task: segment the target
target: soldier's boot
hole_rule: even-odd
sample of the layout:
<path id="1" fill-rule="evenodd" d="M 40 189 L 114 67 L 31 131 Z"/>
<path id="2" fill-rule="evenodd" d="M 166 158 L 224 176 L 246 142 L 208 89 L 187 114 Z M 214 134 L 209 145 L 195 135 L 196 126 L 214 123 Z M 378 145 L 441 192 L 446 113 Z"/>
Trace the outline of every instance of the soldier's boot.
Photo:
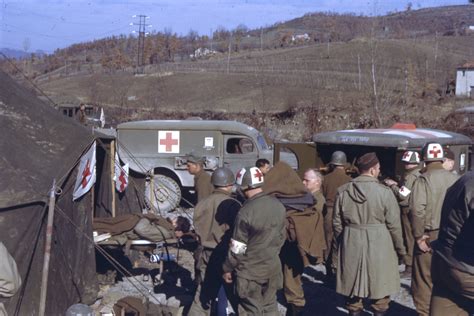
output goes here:
<path id="1" fill-rule="evenodd" d="M 304 306 L 297 306 L 293 304 L 288 304 L 286 314 L 286 316 L 299 316 L 303 315 Z"/>

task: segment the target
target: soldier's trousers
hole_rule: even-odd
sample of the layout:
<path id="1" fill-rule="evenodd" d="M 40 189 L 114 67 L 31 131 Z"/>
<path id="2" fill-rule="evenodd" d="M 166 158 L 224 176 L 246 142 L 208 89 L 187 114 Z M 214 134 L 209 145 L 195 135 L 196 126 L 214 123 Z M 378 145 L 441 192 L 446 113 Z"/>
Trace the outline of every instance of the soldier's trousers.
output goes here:
<path id="1" fill-rule="evenodd" d="M 285 298 L 288 304 L 292 304 L 299 307 L 305 306 L 305 300 L 303 288 L 303 284 L 301 279 L 304 269 L 304 264 L 296 242 L 292 242 L 286 241 L 281 251 L 281 258 L 283 270 L 283 286 Z"/>
<path id="2" fill-rule="evenodd" d="M 405 245 L 407 250 L 407 254 L 404 258 L 404 262 L 403 263 L 407 266 L 412 266 L 413 258 L 414 240 L 410 218 L 409 213 L 409 208 L 407 207 L 402 207 L 401 212 L 401 221 L 403 233 L 403 237 Z"/>
<path id="3" fill-rule="evenodd" d="M 390 301 L 390 296 L 389 298 L 388 296 L 380 299 L 372 299 L 370 300 L 371 308 L 375 311 L 379 312 L 383 312 L 388 310 Z M 346 298 L 346 308 L 351 312 L 353 312 L 362 311 L 364 306 L 363 305 L 363 298 L 355 297 L 351 297 L 353 298 Z"/>
<path id="4" fill-rule="evenodd" d="M 279 288 L 281 288 L 281 271 L 276 275 L 268 279 L 260 280 L 250 280 L 237 276 L 235 281 L 236 291 L 238 298 L 238 308 L 239 316 L 264 315 L 272 316 L 274 315 L 278 315 L 278 311 L 276 293 Z"/>
<path id="5" fill-rule="evenodd" d="M 442 316 L 446 315 L 461 316 L 474 315 L 474 275 L 452 268 L 441 258 L 436 253 L 433 256 L 432 264 L 433 290 L 430 307 L 430 316 Z"/>
<path id="6" fill-rule="evenodd" d="M 326 242 L 326 248 L 324 257 L 325 261 L 326 259 L 327 265 L 330 265 L 332 248 L 333 236 L 333 207 L 329 206 L 325 206 L 324 223 L 324 227 Z"/>
<path id="7" fill-rule="evenodd" d="M 210 315 L 212 305 L 217 297 L 221 286 L 223 286 L 226 293 L 227 297 L 234 307 L 237 308 L 235 302 L 234 296 L 232 294 L 232 285 L 224 284 L 222 277 L 222 267 L 221 260 L 216 260 L 212 250 L 204 248 L 201 252 L 198 261 L 197 267 L 199 271 L 200 275 L 199 279 L 200 281 L 197 287 L 193 302 L 188 315 L 192 316 L 197 315 Z"/>
<path id="8" fill-rule="evenodd" d="M 412 281 L 411 286 L 413 298 L 417 313 L 421 316 L 428 316 L 433 285 L 431 276 L 431 272 L 432 252 L 423 253 L 415 244 L 413 254 Z M 424 234 L 430 235 L 430 242 L 431 242 L 437 239 L 439 231 L 433 231 Z"/>

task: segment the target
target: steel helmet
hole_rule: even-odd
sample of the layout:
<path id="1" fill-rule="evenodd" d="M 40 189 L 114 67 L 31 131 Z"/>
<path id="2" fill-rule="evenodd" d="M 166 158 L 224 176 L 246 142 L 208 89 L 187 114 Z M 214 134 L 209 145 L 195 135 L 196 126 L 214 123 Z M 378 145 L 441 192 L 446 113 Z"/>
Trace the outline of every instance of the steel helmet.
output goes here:
<path id="1" fill-rule="evenodd" d="M 235 178 L 233 172 L 229 169 L 224 167 L 220 167 L 220 168 L 215 169 L 211 177 L 211 182 L 214 186 L 219 187 L 223 187 L 233 185 L 235 182 Z"/>
<path id="2" fill-rule="evenodd" d="M 331 165 L 339 166 L 343 166 L 347 164 L 347 158 L 345 153 L 341 151 L 334 151 L 331 157 L 331 161 L 328 163 Z"/>
<path id="3" fill-rule="evenodd" d="M 264 184 L 264 176 L 260 169 L 256 167 L 245 167 L 238 172 L 236 176 L 236 181 L 237 185 L 239 185 L 241 190 L 244 191 L 248 189 L 252 189 L 260 187 Z"/>
<path id="4" fill-rule="evenodd" d="M 424 146 L 423 151 L 423 159 L 425 162 L 438 161 L 443 161 L 444 159 L 444 151 L 442 147 L 439 143 L 429 143 Z"/>
<path id="5" fill-rule="evenodd" d="M 402 157 L 401 161 L 410 164 L 419 164 L 420 162 L 420 156 L 418 152 L 412 151 L 405 151 Z"/>

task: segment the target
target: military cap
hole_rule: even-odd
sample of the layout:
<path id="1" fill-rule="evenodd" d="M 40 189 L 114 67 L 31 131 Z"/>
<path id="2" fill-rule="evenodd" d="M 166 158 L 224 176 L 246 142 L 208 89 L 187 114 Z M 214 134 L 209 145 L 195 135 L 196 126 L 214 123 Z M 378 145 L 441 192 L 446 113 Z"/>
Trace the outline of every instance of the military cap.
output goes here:
<path id="1" fill-rule="evenodd" d="M 379 160 L 377 156 L 374 152 L 370 152 L 363 155 L 357 159 L 356 164 L 360 171 L 366 171 L 373 167 L 378 163 L 379 163 Z"/>
<path id="2" fill-rule="evenodd" d="M 196 154 L 189 154 L 186 158 L 186 162 L 198 164 L 204 164 L 205 160 L 205 157 L 194 155 Z"/>

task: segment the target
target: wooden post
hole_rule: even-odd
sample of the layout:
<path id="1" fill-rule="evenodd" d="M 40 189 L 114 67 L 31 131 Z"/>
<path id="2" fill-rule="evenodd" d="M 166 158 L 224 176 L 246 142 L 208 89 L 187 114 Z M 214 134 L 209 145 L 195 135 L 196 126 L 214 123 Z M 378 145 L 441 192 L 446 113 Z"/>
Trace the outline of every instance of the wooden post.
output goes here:
<path id="1" fill-rule="evenodd" d="M 155 213 L 155 209 L 154 205 L 155 201 L 154 194 L 154 175 L 152 172 L 150 175 L 150 194 L 149 198 L 150 204 L 150 211 L 153 213 Z M 153 170 L 152 171 L 153 173 Z"/>
<path id="2" fill-rule="evenodd" d="M 110 169 L 111 191 L 112 195 L 111 206 L 112 217 L 116 217 L 116 212 L 115 191 L 115 184 L 114 180 L 115 172 L 115 140 L 112 140 L 110 144 Z"/>
<path id="3" fill-rule="evenodd" d="M 94 221 L 95 213 L 95 185 L 93 185 L 90 190 L 91 196 L 91 208 L 92 218 L 92 222 Z"/>
<path id="4" fill-rule="evenodd" d="M 53 184 L 49 196 L 49 203 L 47 223 L 46 233 L 45 250 L 43 264 L 42 278 L 41 287 L 40 297 L 39 316 L 45 316 L 45 310 L 47 290 L 48 279 L 49 269 L 49 264 L 51 252 L 51 245 L 53 229 L 54 218 L 55 200 L 56 184 L 56 180 L 53 178 Z"/>

